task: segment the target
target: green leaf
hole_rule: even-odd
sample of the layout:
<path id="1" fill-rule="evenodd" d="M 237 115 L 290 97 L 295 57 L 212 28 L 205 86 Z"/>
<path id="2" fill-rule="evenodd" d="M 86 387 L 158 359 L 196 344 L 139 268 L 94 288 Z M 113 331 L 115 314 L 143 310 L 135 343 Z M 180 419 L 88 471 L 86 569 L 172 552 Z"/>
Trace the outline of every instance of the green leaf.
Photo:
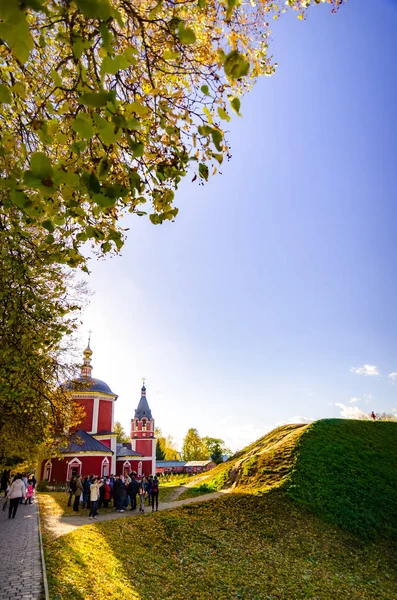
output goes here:
<path id="1" fill-rule="evenodd" d="M 11 201 L 19 208 L 23 209 L 25 206 L 28 200 L 28 198 L 23 192 L 15 190 L 12 190 L 10 194 Z"/>
<path id="2" fill-rule="evenodd" d="M 180 53 L 176 51 L 169 50 L 165 50 L 162 55 L 162 58 L 166 60 L 170 60 L 179 58 L 180 57 Z"/>
<path id="3" fill-rule="evenodd" d="M 133 156 L 136 158 L 139 158 L 143 156 L 144 152 L 144 144 L 141 142 L 135 142 L 130 138 L 128 141 L 129 146 L 133 152 Z"/>
<path id="4" fill-rule="evenodd" d="M 151 10 L 149 14 L 149 18 L 150 20 L 154 20 L 158 14 L 162 11 L 163 6 L 163 2 L 164 1 L 160 0 L 155 7 Z"/>
<path id="5" fill-rule="evenodd" d="M 112 198 L 102 193 L 98 194 L 95 194 L 93 197 L 94 200 L 100 207 L 105 208 L 110 208 L 114 206 L 116 202 L 116 198 Z"/>
<path id="6" fill-rule="evenodd" d="M 217 149 L 217 150 L 221 151 L 222 149 L 222 145 L 221 143 L 223 138 L 222 134 L 219 130 L 215 129 L 213 129 L 211 133 L 211 136 L 214 144 Z"/>
<path id="7" fill-rule="evenodd" d="M 53 233 L 55 229 L 54 225 L 51 220 L 47 219 L 42 222 L 42 226 L 50 233 Z"/>
<path id="8" fill-rule="evenodd" d="M 72 123 L 72 129 L 77 133 L 84 139 L 90 139 L 94 134 L 94 130 L 92 122 L 89 118 L 84 115 L 79 115 Z"/>
<path id="9" fill-rule="evenodd" d="M 25 12 L 21 7 L 21 3 L 13 0 L 12 2 L 0 2 L 0 17 L 3 21 L 0 25 L 0 38 L 8 44 L 16 58 L 24 63 L 28 60 L 30 52 L 33 48 L 34 44 L 26 18 Z"/>
<path id="10" fill-rule="evenodd" d="M 30 170 L 33 176 L 39 179 L 43 180 L 50 179 L 53 174 L 53 169 L 50 161 L 46 154 L 39 152 L 32 154 L 30 164 Z"/>
<path id="11" fill-rule="evenodd" d="M 123 70 L 129 67 L 130 63 L 126 57 L 122 55 L 116 55 L 113 59 L 109 56 L 105 56 L 101 64 L 100 71 L 102 79 L 106 73 L 115 75 L 119 70 Z"/>
<path id="12" fill-rule="evenodd" d="M 226 120 L 228 123 L 231 119 L 229 115 L 223 108 L 219 107 L 218 108 L 218 113 L 221 119 Z"/>
<path id="13" fill-rule="evenodd" d="M 199 166 L 199 176 L 207 181 L 208 179 L 209 171 L 208 166 L 203 163 L 200 163 Z"/>
<path id="14" fill-rule="evenodd" d="M 16 82 L 12 87 L 12 91 L 18 96 L 23 99 L 26 98 L 26 89 L 23 83 L 21 82 Z"/>
<path id="15" fill-rule="evenodd" d="M 62 80 L 58 73 L 54 70 L 56 69 L 51 69 L 50 73 L 54 83 L 56 87 L 62 87 Z"/>
<path id="16" fill-rule="evenodd" d="M 78 7 L 84 15 L 90 18 L 97 18 L 105 21 L 109 19 L 112 15 L 112 10 L 108 0 L 75 0 Z"/>
<path id="17" fill-rule="evenodd" d="M 9 104 L 11 104 L 12 100 L 11 94 L 7 86 L 3 84 L 0 84 L 0 103 Z"/>
<path id="18" fill-rule="evenodd" d="M 97 108 L 106 106 L 107 102 L 111 99 L 108 92 L 99 92 L 97 93 L 90 93 L 84 94 L 79 98 L 79 102 L 84 105 Z"/>
<path id="19" fill-rule="evenodd" d="M 198 131 L 200 135 L 207 136 L 211 134 L 213 130 L 210 126 L 206 125 L 201 125 L 203 126 L 198 126 Z"/>
<path id="20" fill-rule="evenodd" d="M 237 115 L 240 116 L 241 116 L 240 112 L 240 108 L 241 104 L 240 99 L 237 97 L 230 99 L 230 103 L 232 108 Z"/>
<path id="21" fill-rule="evenodd" d="M 224 63 L 224 70 L 227 77 L 232 80 L 236 80 L 248 74 L 250 68 L 250 64 L 244 55 L 240 53 L 235 49 L 226 56 Z"/>
<path id="22" fill-rule="evenodd" d="M 207 96 L 210 96 L 209 89 L 208 85 L 204 85 L 200 88 L 202 92 L 202 93 Z"/>
<path id="23" fill-rule="evenodd" d="M 226 0 L 227 7 L 226 14 L 226 21 L 229 21 L 233 13 L 235 7 L 240 5 L 240 0 Z"/>
<path id="24" fill-rule="evenodd" d="M 131 102 L 129 106 L 132 111 L 139 115 L 143 116 L 149 113 L 151 111 L 148 107 L 144 105 L 139 102 Z"/>
<path id="25" fill-rule="evenodd" d="M 87 171 L 83 173 L 82 178 L 84 184 L 88 190 L 89 191 L 94 194 L 99 194 L 101 191 L 101 186 L 94 172 L 89 173 Z"/>
<path id="26" fill-rule="evenodd" d="M 196 40 L 196 36 L 195 32 L 191 29 L 186 27 L 184 22 L 180 22 L 178 26 L 178 37 L 181 43 L 185 45 L 195 44 Z"/>

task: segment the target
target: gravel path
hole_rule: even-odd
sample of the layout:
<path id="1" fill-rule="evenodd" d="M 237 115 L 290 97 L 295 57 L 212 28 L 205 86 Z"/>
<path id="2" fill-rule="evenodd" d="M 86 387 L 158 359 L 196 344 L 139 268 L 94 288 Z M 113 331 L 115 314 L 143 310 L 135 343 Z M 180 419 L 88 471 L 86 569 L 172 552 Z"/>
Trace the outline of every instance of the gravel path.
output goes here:
<path id="1" fill-rule="evenodd" d="M 86 517 L 65 517 L 49 516 L 43 517 L 43 524 L 47 535 L 52 539 L 59 537 L 73 531 L 78 527 L 85 525 L 128 517 L 147 517 L 152 514 L 152 510 L 150 506 L 145 506 L 145 513 L 141 514 L 138 510 L 132 511 L 129 509 L 122 513 L 108 513 L 103 515 L 99 514 L 98 518 L 94 521 Z M 219 491 L 192 498 L 163 503 L 159 502 L 159 511 L 170 510 L 175 508 L 193 503 L 208 501 L 215 499 L 224 495 L 228 491 Z"/>

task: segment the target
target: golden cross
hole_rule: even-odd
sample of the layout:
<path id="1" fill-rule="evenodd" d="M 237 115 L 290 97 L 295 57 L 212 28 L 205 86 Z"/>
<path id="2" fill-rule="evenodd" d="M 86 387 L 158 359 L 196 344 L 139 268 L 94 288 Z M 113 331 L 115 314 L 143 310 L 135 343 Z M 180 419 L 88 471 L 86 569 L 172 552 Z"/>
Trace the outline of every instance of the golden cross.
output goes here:
<path id="1" fill-rule="evenodd" d="M 90 346 L 90 341 L 91 335 L 93 332 L 91 329 L 87 332 L 89 333 L 88 346 Z"/>
<path id="2" fill-rule="evenodd" d="M 142 379 L 143 386 L 145 386 L 145 383 L 146 379 L 144 376 Z"/>

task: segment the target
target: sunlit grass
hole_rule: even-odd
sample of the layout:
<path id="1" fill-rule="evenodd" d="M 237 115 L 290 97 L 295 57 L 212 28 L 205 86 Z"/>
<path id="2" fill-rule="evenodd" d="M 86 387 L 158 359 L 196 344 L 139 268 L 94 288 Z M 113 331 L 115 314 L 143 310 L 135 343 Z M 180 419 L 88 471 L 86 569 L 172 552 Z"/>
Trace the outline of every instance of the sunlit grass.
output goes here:
<path id="1" fill-rule="evenodd" d="M 143 600 L 230 600 L 240 598 L 247 600 L 298 600 L 306 598 L 324 600 L 383 600 L 395 598 L 397 579 L 395 568 L 396 552 L 387 542 L 363 542 L 295 506 L 280 490 L 261 496 L 234 494 L 213 501 L 143 517 L 127 518 L 80 527 L 73 532 L 46 544 L 47 562 L 51 598 L 66 600 L 127 600 L 139 598 Z"/>

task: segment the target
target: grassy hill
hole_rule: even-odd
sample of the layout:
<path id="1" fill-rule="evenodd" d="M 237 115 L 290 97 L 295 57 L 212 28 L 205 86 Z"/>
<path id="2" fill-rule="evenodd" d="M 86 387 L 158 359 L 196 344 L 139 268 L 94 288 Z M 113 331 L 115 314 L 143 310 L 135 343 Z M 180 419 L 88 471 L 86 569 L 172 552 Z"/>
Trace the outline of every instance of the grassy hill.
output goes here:
<path id="1" fill-rule="evenodd" d="M 290 499 L 327 520 L 363 537 L 371 537 L 381 534 L 397 537 L 397 422 L 375 422 L 337 419 L 325 419 L 309 425 L 289 425 L 274 430 L 215 469 L 200 483 L 186 491 L 181 497 L 185 497 L 231 487 L 234 492 L 261 493 L 277 488 L 282 488 Z"/>
<path id="2" fill-rule="evenodd" d="M 232 492 L 217 499 L 200 504 L 193 504 L 170 511 L 87 525 L 55 540 L 44 537 L 51 599 L 63 600 L 236 600 L 396 600 L 397 576 L 395 566 L 397 558 L 396 543 L 397 423 L 326 420 L 309 425 L 284 426 L 271 432 L 210 473 L 190 494 L 205 486 L 208 491 L 222 487 Z"/>

